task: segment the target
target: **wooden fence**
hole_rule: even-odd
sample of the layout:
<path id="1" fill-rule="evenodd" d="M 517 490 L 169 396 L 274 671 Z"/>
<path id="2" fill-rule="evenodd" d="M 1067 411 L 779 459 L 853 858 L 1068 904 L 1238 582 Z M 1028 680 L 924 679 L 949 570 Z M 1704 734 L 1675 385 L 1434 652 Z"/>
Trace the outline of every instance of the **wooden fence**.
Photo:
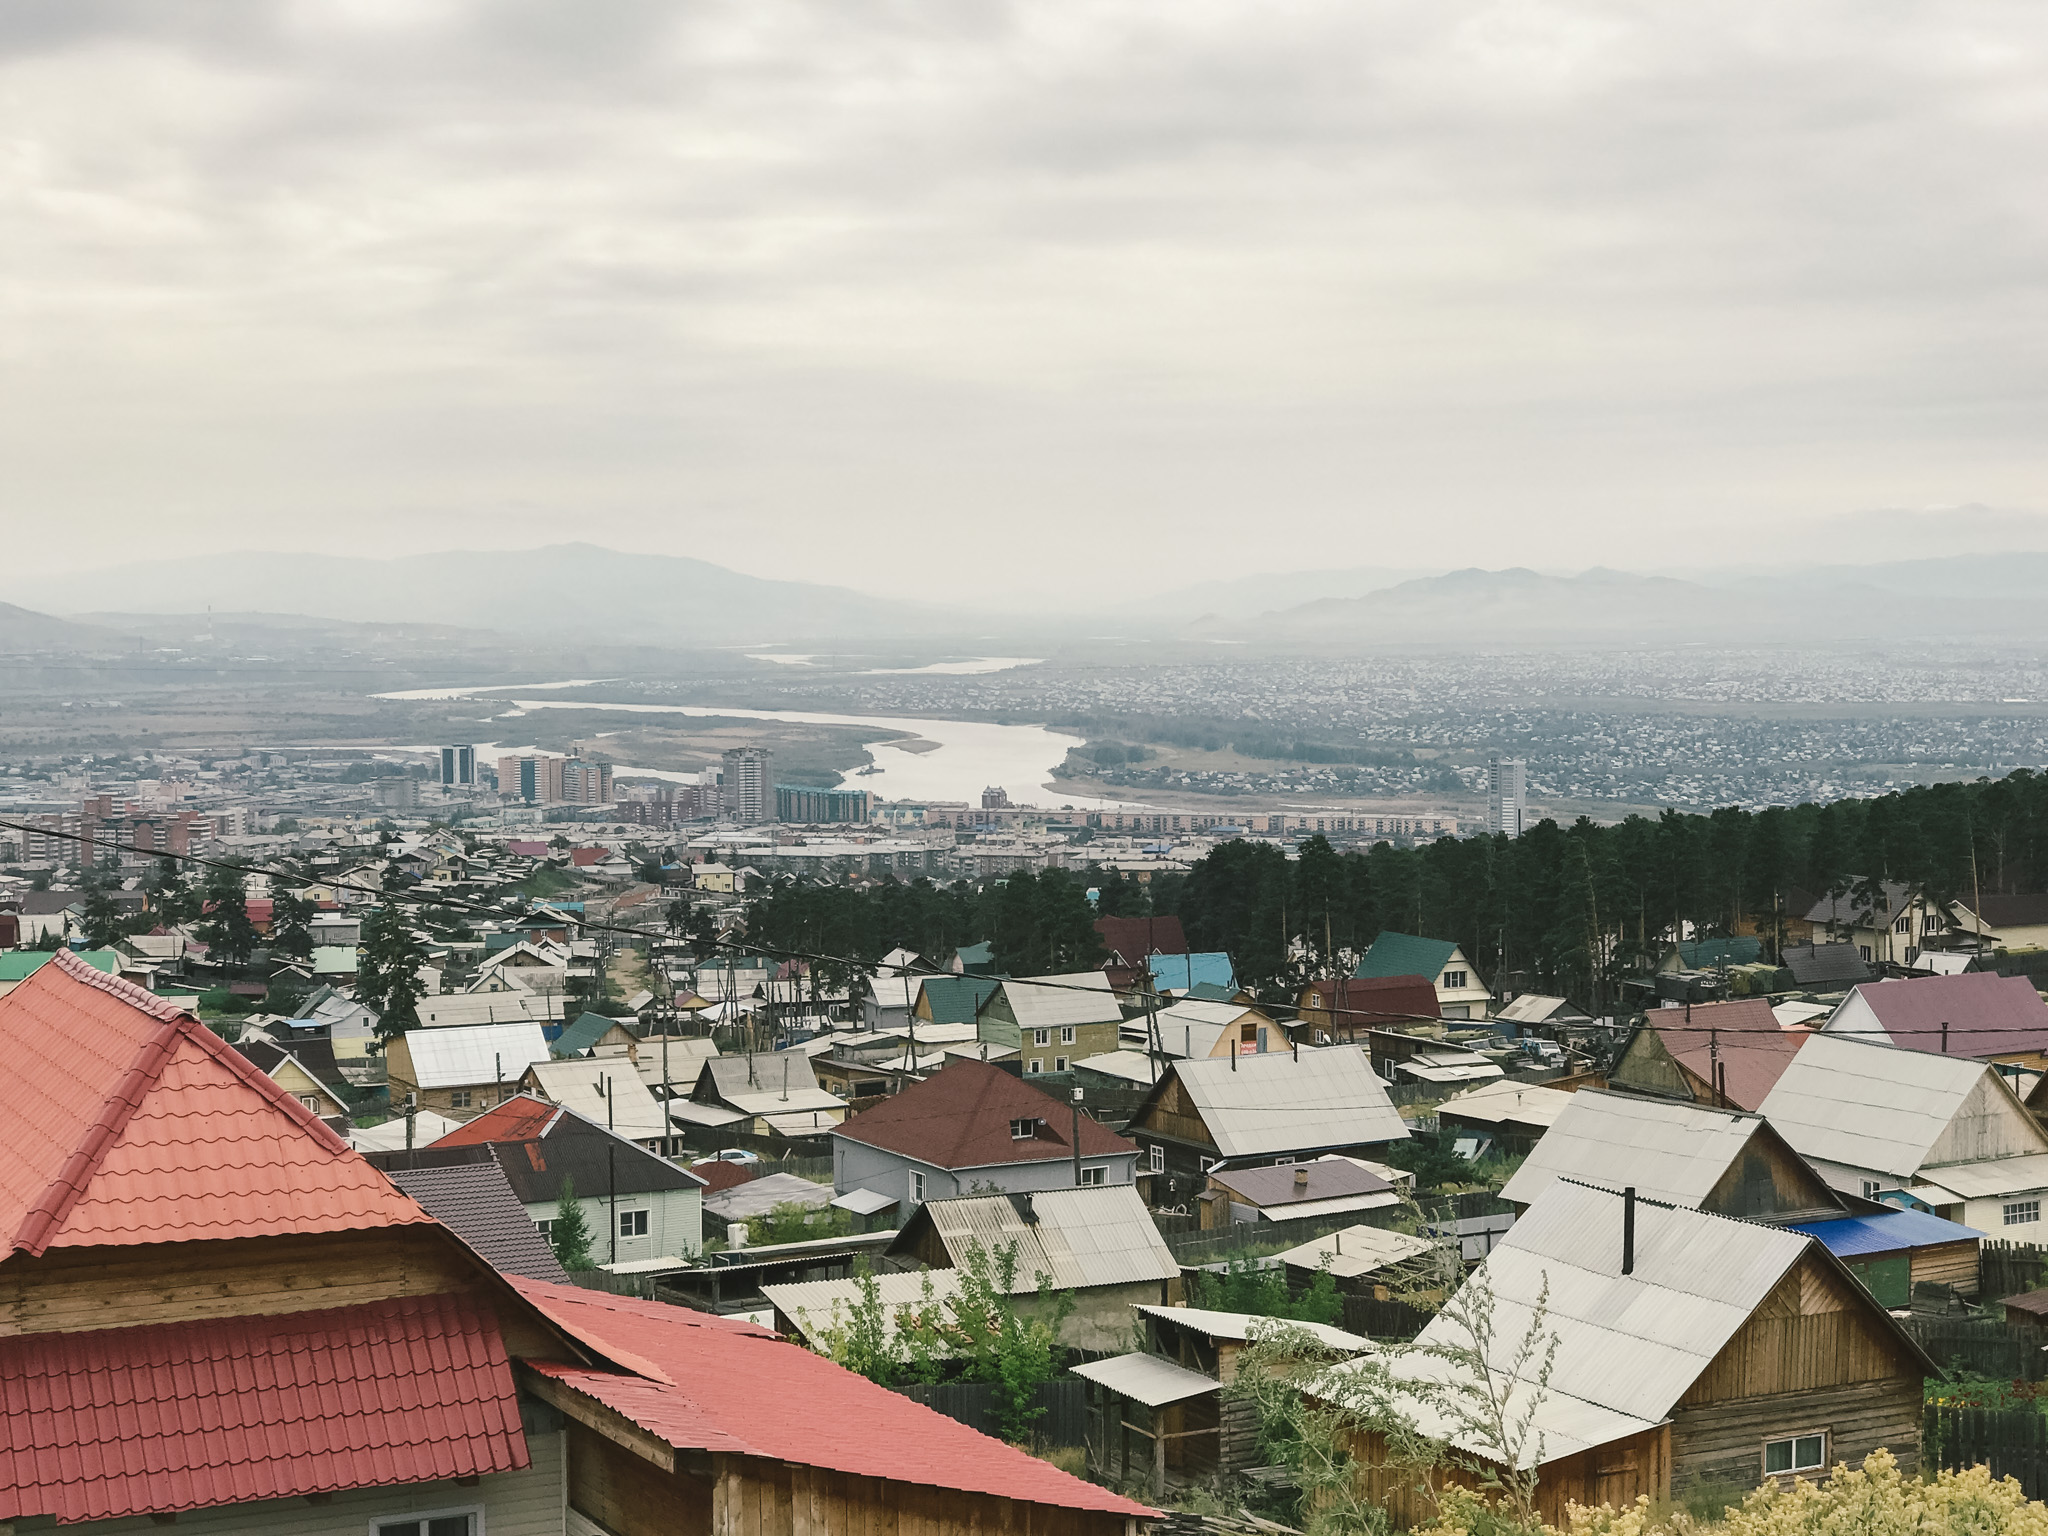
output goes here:
<path id="1" fill-rule="evenodd" d="M 1078 1377 L 1064 1377 L 1042 1384 L 1033 1396 L 1033 1406 L 1046 1409 L 1035 1425 L 1034 1440 L 1038 1447 L 1072 1447 L 1086 1444 L 1086 1383 Z M 989 1383 L 957 1382 L 924 1385 L 910 1384 L 895 1389 L 906 1396 L 990 1436 L 1000 1436 L 1000 1422 L 996 1411 L 995 1386 Z"/>
<path id="2" fill-rule="evenodd" d="M 1923 1465 L 1932 1470 L 1959 1470 L 1985 1463 L 1995 1478 L 2012 1477 L 2019 1481 L 2028 1499 L 2040 1500 L 2048 1488 L 2048 1418 L 2036 1407 L 1985 1409 L 1929 1404 L 1924 1411 L 1922 1451 Z"/>
<path id="3" fill-rule="evenodd" d="M 1372 1339 L 1411 1342 L 1434 1315 L 1426 1310 L 1395 1301 L 1381 1301 L 1370 1295 L 1345 1295 L 1342 1325 L 1347 1331 Z"/>
<path id="4" fill-rule="evenodd" d="M 2041 1381 L 2048 1378 L 2048 1353 L 2042 1348 L 2048 1337 L 2039 1330 L 2011 1326 L 2000 1320 L 1913 1316 L 1902 1320 L 1903 1325 L 1938 1364 L 1970 1375 L 1999 1380 Z"/>
<path id="5" fill-rule="evenodd" d="M 2048 1249 L 2037 1245 L 1993 1240 L 1986 1240 L 1980 1246 L 1980 1296 L 1990 1303 L 2007 1296 L 2041 1288 L 2048 1273 Z"/>

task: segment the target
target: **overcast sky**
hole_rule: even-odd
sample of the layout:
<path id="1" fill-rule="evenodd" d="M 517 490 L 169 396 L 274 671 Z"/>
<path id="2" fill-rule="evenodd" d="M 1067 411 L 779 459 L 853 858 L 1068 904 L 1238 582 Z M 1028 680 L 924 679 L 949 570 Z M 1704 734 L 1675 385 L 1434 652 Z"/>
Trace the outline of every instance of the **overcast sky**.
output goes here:
<path id="1" fill-rule="evenodd" d="M 1853 537 L 1858 512 L 1977 503 L 2024 513 L 2047 508 L 2048 11 L 2036 4 L 1725 1 L 1710 5 L 1348 0 L 665 4 L 14 0 L 0 12 L 0 484 L 11 563 L 52 570 L 119 558 L 247 547 L 388 553 L 579 539 L 884 590 L 941 575 L 1060 593 L 1329 564 L 1583 566 L 1756 559 L 1771 541 Z"/>

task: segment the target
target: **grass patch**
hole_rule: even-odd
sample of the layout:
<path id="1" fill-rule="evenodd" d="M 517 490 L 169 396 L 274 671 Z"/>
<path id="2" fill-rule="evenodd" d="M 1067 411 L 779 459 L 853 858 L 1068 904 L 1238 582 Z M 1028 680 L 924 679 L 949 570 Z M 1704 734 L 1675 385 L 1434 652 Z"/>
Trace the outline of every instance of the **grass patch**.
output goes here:
<path id="1" fill-rule="evenodd" d="M 562 895 L 577 888 L 580 884 L 579 880 L 565 871 L 544 867 L 534 871 L 526 877 L 513 885 L 513 889 L 532 898 L 545 899 Z"/>

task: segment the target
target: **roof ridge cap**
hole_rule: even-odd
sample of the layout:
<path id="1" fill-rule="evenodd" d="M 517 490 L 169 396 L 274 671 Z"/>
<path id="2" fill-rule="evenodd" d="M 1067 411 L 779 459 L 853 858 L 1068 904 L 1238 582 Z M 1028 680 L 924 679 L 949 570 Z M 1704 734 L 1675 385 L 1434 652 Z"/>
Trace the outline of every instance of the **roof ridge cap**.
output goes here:
<path id="1" fill-rule="evenodd" d="M 182 1006 L 115 975 L 100 971 L 68 947 L 54 952 L 50 963 L 72 979 L 102 991 L 155 1018 L 167 1021 L 190 1017 Z"/>

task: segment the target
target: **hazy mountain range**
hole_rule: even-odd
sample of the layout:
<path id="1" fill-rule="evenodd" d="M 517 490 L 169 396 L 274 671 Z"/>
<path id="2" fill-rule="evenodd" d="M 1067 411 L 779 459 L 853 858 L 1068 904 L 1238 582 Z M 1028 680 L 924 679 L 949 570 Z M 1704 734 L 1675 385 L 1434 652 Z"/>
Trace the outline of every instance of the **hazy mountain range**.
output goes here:
<path id="1" fill-rule="evenodd" d="M 1058 643 L 1069 619 L 1053 609 L 1039 616 L 992 615 L 944 602 L 898 601 L 842 588 L 748 576 L 703 561 L 570 544 L 529 551 L 450 552 L 386 560 L 274 553 L 242 553 L 112 567 L 65 578 L 63 590 L 91 603 L 82 623 L 0 603 L 0 648 L 97 648 L 161 624 L 122 617 L 179 613 L 295 615 L 335 622 L 500 632 L 509 636 L 633 646 L 742 647 L 826 639 L 856 645 L 987 641 L 991 630 Z M 1284 645 L 1394 644 L 1863 642 L 1891 638 L 2048 636 L 2048 554 L 2020 551 L 1861 565 L 1773 565 L 1653 576 L 1599 568 L 1569 575 L 1516 569 L 1425 574 L 1367 568 L 1227 579 L 1133 598 L 1127 614 L 1132 634 Z M 49 584 L 8 594 L 48 598 Z"/>

